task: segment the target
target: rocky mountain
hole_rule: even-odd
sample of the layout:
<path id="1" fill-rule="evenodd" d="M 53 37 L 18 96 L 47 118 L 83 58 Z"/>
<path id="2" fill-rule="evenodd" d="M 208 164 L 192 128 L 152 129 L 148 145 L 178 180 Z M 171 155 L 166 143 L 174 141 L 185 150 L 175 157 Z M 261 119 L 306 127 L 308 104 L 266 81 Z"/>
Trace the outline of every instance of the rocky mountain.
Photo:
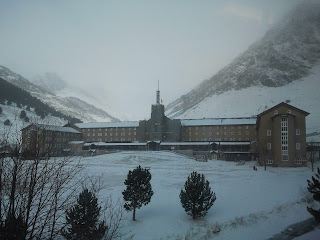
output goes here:
<path id="1" fill-rule="evenodd" d="M 25 78 L 20 75 L 13 72 L 9 69 L 3 66 L 0 66 L 0 77 L 13 84 L 29 92 L 33 96 L 57 110 L 65 114 L 73 117 L 79 119 L 84 122 L 109 121 L 119 121 L 118 119 L 112 116 L 103 110 L 77 97 L 71 95 L 77 95 L 72 92 L 72 88 L 67 88 L 67 84 L 57 75 L 52 73 L 48 73 L 41 76 L 37 76 L 34 80 L 34 84 Z M 59 93 L 63 92 L 63 94 Z"/>
<path id="2" fill-rule="evenodd" d="M 292 96 L 292 91 L 287 90 L 286 86 L 290 86 L 294 88 L 295 82 L 306 80 L 310 76 L 318 73 L 318 67 L 320 63 L 320 2 L 309 3 L 305 2 L 298 6 L 285 16 L 282 22 L 276 24 L 267 32 L 263 38 L 252 45 L 244 52 L 211 78 L 202 82 L 194 89 L 168 105 L 166 113 L 169 116 L 175 118 L 187 118 L 218 117 L 225 116 L 226 112 L 231 115 L 226 117 L 234 116 L 233 112 L 222 111 L 230 107 L 229 105 L 232 101 L 234 111 L 243 116 L 258 114 L 261 109 L 277 104 L 274 94 L 278 88 L 282 89 L 280 96 L 277 96 L 277 101 L 290 101 L 296 98 L 297 96 Z M 241 112 L 245 107 L 242 106 L 244 103 L 236 99 L 246 90 L 246 94 L 252 94 L 255 90 L 259 93 L 256 100 L 249 95 L 246 96 L 251 105 L 255 104 L 251 111 L 247 109 Z M 303 101 L 308 101 L 308 95 L 304 92 L 305 96 L 299 100 Z M 312 83 L 314 87 L 320 87 L 319 80 Z M 310 104 L 317 104 L 312 97 Z M 303 102 L 296 102 L 298 108 Z M 264 97 L 262 102 L 259 97 Z M 299 87 L 305 87 L 303 84 Z M 298 96 L 301 93 L 297 91 Z"/>
<path id="3" fill-rule="evenodd" d="M 34 77 L 31 81 L 36 85 L 39 86 L 47 91 L 53 93 L 57 93 L 55 92 L 60 91 L 67 87 L 67 86 L 66 82 L 62 80 L 62 78 L 55 73 L 48 73 L 48 72 L 43 75 L 38 75 Z"/>

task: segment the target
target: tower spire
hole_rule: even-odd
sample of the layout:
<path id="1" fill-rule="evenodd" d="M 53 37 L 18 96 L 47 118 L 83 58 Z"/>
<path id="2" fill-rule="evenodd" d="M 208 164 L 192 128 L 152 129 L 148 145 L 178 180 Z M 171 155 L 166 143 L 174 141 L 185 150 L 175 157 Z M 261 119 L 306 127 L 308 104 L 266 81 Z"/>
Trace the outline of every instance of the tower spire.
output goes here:
<path id="1" fill-rule="evenodd" d="M 159 83 L 159 79 L 158 82 L 158 89 L 156 93 L 156 104 L 159 105 L 160 103 L 160 96 Z"/>

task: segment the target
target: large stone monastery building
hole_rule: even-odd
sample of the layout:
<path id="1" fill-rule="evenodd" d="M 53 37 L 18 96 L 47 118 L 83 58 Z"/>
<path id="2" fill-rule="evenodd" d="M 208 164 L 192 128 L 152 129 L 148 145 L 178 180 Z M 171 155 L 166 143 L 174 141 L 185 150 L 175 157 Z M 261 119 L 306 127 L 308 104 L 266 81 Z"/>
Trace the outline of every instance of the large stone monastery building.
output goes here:
<path id="1" fill-rule="evenodd" d="M 239 118 L 186 119 L 171 119 L 165 116 L 165 111 L 164 106 L 160 102 L 160 91 L 158 90 L 156 96 L 156 104 L 151 106 L 151 118 L 147 120 L 132 122 L 102 123 L 80 123 L 75 125 L 83 134 L 83 139 L 87 144 L 87 146 L 94 144 L 99 147 L 107 150 L 118 149 L 128 149 L 137 150 L 141 149 L 154 150 L 196 150 L 211 151 L 219 154 L 218 157 L 232 160 L 249 160 L 258 159 L 265 164 L 277 166 L 300 166 L 304 164 L 306 160 L 306 127 L 305 118 L 309 113 L 283 102 L 261 113 L 257 117 Z"/>
<path id="2" fill-rule="evenodd" d="M 79 140 L 78 132 L 82 133 L 83 149 L 88 150 L 97 149 L 105 151 L 124 150 L 169 150 L 182 151 L 191 150 L 197 152 L 206 152 L 215 155 L 216 158 L 230 160 L 253 160 L 257 159 L 262 164 L 277 166 L 303 166 L 306 162 L 306 125 L 305 118 L 309 113 L 283 102 L 261 113 L 257 117 L 239 118 L 186 119 L 171 119 L 165 116 L 165 111 L 164 106 L 160 102 L 160 91 L 158 90 L 156 94 L 156 104 L 151 106 L 151 118 L 147 120 L 124 122 L 79 123 L 72 126 L 77 132 L 72 133 L 77 135 L 75 140 Z M 60 132 L 54 134 L 58 136 L 70 136 L 70 124 L 67 129 L 59 128 Z M 22 131 L 26 132 L 23 137 L 26 141 L 29 135 L 27 130 L 32 128 L 27 128 Z M 66 133 L 62 133 L 65 129 Z"/>

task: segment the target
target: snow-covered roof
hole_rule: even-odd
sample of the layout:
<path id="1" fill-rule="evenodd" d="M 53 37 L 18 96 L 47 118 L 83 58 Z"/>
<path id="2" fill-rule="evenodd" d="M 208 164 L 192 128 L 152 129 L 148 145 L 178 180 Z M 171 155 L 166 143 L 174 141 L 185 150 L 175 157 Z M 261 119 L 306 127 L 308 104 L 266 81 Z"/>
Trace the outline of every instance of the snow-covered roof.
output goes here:
<path id="1" fill-rule="evenodd" d="M 161 142 L 160 145 L 167 146 L 177 145 L 182 146 L 198 145 L 208 145 L 213 142 Z"/>
<path id="2" fill-rule="evenodd" d="M 250 145 L 250 142 L 248 141 L 236 142 L 238 141 L 232 141 L 230 142 L 213 142 L 216 143 L 218 145 Z"/>
<path id="3" fill-rule="evenodd" d="M 119 127 L 139 127 L 139 121 L 130 121 L 126 122 L 103 122 L 85 123 L 77 123 L 74 125 L 82 129 L 87 128 L 102 128 Z"/>
<path id="4" fill-rule="evenodd" d="M 197 119 L 181 120 L 181 125 L 184 126 L 212 126 L 231 125 L 249 125 L 256 124 L 256 118 L 216 118 L 212 119 Z"/>
<path id="5" fill-rule="evenodd" d="M 83 141 L 69 141 L 68 144 L 82 144 L 85 142 Z"/>
<path id="6" fill-rule="evenodd" d="M 89 146 L 93 145 L 98 146 L 144 146 L 147 144 L 145 143 L 140 143 L 136 142 L 130 143 L 114 143 L 98 142 L 94 142 L 90 143 L 86 143 L 82 146 Z"/>
<path id="7" fill-rule="evenodd" d="M 222 152 L 225 154 L 250 154 L 253 152 Z"/>
<path id="8" fill-rule="evenodd" d="M 320 142 L 320 132 L 312 132 L 314 133 L 310 133 L 306 134 L 306 140 L 308 143 L 315 142 Z"/>
<path id="9" fill-rule="evenodd" d="M 51 131 L 61 132 L 78 133 L 82 133 L 77 130 L 73 128 L 69 127 L 57 126 L 53 125 L 41 124 L 34 124 L 38 127 L 44 130 Z"/>
<path id="10" fill-rule="evenodd" d="M 246 141 L 240 142 L 235 142 L 237 141 L 233 142 L 161 142 L 160 145 L 163 146 L 184 146 L 197 145 L 202 146 L 209 145 L 213 143 L 217 144 L 218 145 L 250 145 L 250 142 Z M 92 142 L 90 143 L 85 143 L 84 146 L 88 146 L 92 145 L 101 146 L 138 146 L 146 145 L 148 143 L 144 142 L 140 143 L 136 142 L 132 143 L 116 143 L 96 142 Z"/>
<path id="11" fill-rule="evenodd" d="M 308 136 L 306 139 L 306 142 L 309 143 L 316 142 L 320 142 L 320 135 L 316 135 L 312 136 Z"/>
<path id="12" fill-rule="evenodd" d="M 250 145 L 250 142 L 248 141 L 236 142 L 238 141 L 232 141 L 230 142 L 161 142 L 160 145 L 166 146 L 177 145 L 181 146 L 192 145 L 208 145 L 214 143 L 218 145 Z"/>

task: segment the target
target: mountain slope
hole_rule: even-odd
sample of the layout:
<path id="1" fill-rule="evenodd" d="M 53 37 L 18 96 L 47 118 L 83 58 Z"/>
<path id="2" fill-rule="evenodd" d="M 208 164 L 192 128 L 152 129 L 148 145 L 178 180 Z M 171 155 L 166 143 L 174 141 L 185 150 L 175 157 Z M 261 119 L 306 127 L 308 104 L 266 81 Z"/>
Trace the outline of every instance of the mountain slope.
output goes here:
<path id="1" fill-rule="evenodd" d="M 64 119 L 64 121 L 69 121 L 72 123 L 80 122 L 80 120 L 61 113 L 41 101 L 35 97 L 34 97 L 28 92 L 5 80 L 0 77 L 0 103 L 2 104 L 7 103 L 7 105 L 11 105 L 11 103 L 15 103 L 18 108 L 24 106 L 29 108 L 33 108 L 37 114 L 43 118 L 48 115 L 54 116 L 58 118 Z"/>
<path id="2" fill-rule="evenodd" d="M 227 91 L 223 93 L 215 95 L 206 99 L 179 116 L 182 119 L 207 118 L 220 117 L 248 117 L 255 116 L 267 109 L 276 105 L 281 102 L 286 102 L 294 106 L 302 109 L 310 113 L 306 120 L 307 133 L 315 132 L 320 130 L 320 110 L 319 106 L 320 100 L 320 96 L 319 92 L 320 86 L 320 63 L 310 70 L 310 75 L 287 85 L 275 88 L 271 88 L 259 86 L 255 86 L 240 90 L 235 90 Z"/>
<path id="3" fill-rule="evenodd" d="M 190 118 L 194 116 L 193 111 L 197 108 L 197 118 L 210 114 L 211 117 L 216 116 L 217 112 L 208 113 L 200 107 L 206 105 L 202 102 L 207 102 L 215 103 L 213 99 L 217 99 L 221 94 L 221 100 L 225 96 L 229 94 L 231 98 L 236 98 L 239 93 L 245 89 L 256 87 L 262 91 L 266 90 L 264 94 L 271 92 L 279 87 L 287 86 L 289 84 L 305 77 L 312 73 L 311 69 L 319 64 L 320 56 L 320 3 L 312 3 L 300 5 L 287 15 L 282 22 L 268 31 L 262 39 L 254 44 L 247 50 L 228 65 L 211 78 L 202 82 L 194 89 L 168 105 L 166 112 L 168 116 L 176 118 Z M 220 108 L 227 108 L 227 102 L 220 102 Z M 272 99 L 275 95 L 271 94 L 268 99 Z M 251 111 L 250 114 L 257 114 L 257 111 Z M 261 103 L 261 107 L 267 104 Z M 285 88 L 281 91 L 285 92 Z"/>
<path id="4" fill-rule="evenodd" d="M 42 77 L 38 77 L 35 81 L 36 84 L 32 83 L 20 75 L 13 72 L 9 69 L 0 65 L 0 77 L 17 86 L 29 92 L 33 96 L 39 99 L 50 106 L 63 113 L 79 119 L 85 122 L 108 121 L 119 121 L 118 119 L 112 116 L 106 112 L 78 98 L 74 97 L 64 96 L 60 96 L 59 92 L 65 89 L 66 85 L 63 81 L 53 74 L 47 74 Z"/>

